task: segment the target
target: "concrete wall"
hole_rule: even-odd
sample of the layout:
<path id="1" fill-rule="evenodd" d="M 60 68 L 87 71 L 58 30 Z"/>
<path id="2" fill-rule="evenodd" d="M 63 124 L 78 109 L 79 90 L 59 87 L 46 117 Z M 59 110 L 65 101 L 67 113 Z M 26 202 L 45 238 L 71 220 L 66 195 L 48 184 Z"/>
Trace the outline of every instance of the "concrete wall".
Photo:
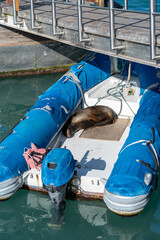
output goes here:
<path id="1" fill-rule="evenodd" d="M 80 48 L 74 47 L 51 40 L 47 40 L 44 38 L 35 36 L 28 34 L 15 30 L 14 31 L 8 28 L 0 27 L 0 72 L 5 72 L 19 70 L 24 70 L 40 68 L 70 64 L 81 61 L 84 57 L 88 55 L 90 52 Z"/>

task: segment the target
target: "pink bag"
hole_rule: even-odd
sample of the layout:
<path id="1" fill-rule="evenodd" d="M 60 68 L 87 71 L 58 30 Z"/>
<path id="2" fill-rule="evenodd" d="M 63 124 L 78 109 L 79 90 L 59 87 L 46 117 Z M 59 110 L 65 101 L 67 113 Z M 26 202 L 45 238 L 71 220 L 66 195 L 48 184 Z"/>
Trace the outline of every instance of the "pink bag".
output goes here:
<path id="1" fill-rule="evenodd" d="M 38 149 L 35 145 L 36 144 L 31 143 L 31 149 L 25 148 L 24 151 L 23 156 L 24 156 L 28 166 L 31 169 L 36 169 L 40 170 L 44 158 L 50 150 L 49 148 L 45 149 L 47 148 L 42 148 Z"/>

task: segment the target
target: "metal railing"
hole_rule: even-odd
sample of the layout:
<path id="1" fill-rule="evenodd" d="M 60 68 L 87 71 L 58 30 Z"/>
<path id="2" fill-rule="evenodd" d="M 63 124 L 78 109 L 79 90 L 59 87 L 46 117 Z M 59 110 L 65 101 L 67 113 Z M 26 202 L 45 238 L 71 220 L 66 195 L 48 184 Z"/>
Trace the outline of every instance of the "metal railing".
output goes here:
<path id="1" fill-rule="evenodd" d="M 150 0 L 150 56 L 151 60 L 156 60 L 160 59 L 160 55 L 156 55 L 156 37 L 155 22 L 156 24 L 155 18 L 156 16 L 160 16 L 160 13 L 157 12 L 157 0 Z M 122 45 L 116 46 L 115 45 L 115 30 L 114 15 L 114 11 L 128 11 L 128 0 L 124 0 L 124 9 L 115 9 L 113 6 L 113 0 L 110 0 L 110 40 L 111 50 L 120 50 L 125 48 L 126 47 Z M 136 12 L 134 11 L 130 11 L 129 9 L 129 12 Z M 143 14 L 145 14 L 145 12 L 140 12 Z"/>
<path id="2" fill-rule="evenodd" d="M 155 24 L 155 18 L 156 16 L 160 16 L 160 13 L 157 12 L 157 1 L 155 0 L 150 0 L 150 51 L 151 59 L 154 60 L 160 59 L 160 55 L 156 55 L 156 39 Z"/>
<path id="3" fill-rule="evenodd" d="M 37 24 L 36 26 L 35 24 L 35 15 L 36 17 L 34 10 L 34 0 L 30 0 L 30 10 L 31 24 L 31 29 L 34 29 L 32 30 L 36 29 L 40 29 L 43 27 Z"/>
<path id="4" fill-rule="evenodd" d="M 57 29 L 57 25 L 56 14 L 56 1 L 52 0 L 52 34 L 53 36 L 57 35 L 61 35 L 64 34 L 64 31 L 59 31 L 58 33 Z"/>
<path id="5" fill-rule="evenodd" d="M 83 36 L 83 32 L 82 19 L 82 8 L 84 5 L 81 0 L 77 0 L 77 4 L 78 16 L 78 29 L 79 35 L 78 33 L 79 41 L 80 42 L 85 41 L 89 41 L 92 39 L 88 38 L 85 38 L 84 40 Z"/>
<path id="6" fill-rule="evenodd" d="M 124 0 L 124 9 L 127 10 L 128 8 L 128 0 Z"/>
<path id="7" fill-rule="evenodd" d="M 125 46 L 122 42 L 118 45 L 116 45 L 116 41 L 115 18 L 115 11 L 126 12 L 139 13 L 146 14 L 146 12 L 131 10 L 128 9 L 128 0 L 124 0 L 124 6 L 122 9 L 116 8 L 114 8 L 114 2 L 113 0 L 109 0 L 109 7 L 103 7 L 87 5 L 85 4 L 85 0 L 77 0 L 77 3 L 71 2 L 67 0 L 64 2 L 57 1 L 55 0 L 51 0 L 52 18 L 52 34 L 53 36 L 60 35 L 64 34 L 64 31 L 58 30 L 57 24 L 56 11 L 56 6 L 60 4 L 70 5 L 75 6 L 77 7 L 78 29 L 78 38 L 79 42 L 88 41 L 92 40 L 88 37 L 84 37 L 83 21 L 82 10 L 84 8 L 99 8 L 105 10 L 109 10 L 110 24 L 110 46 L 111 50 L 115 50 L 120 51 L 125 48 Z M 149 20 L 150 24 L 150 57 L 153 61 L 154 60 L 160 59 L 160 55 L 156 54 L 156 19 L 155 21 L 156 16 L 160 16 L 160 13 L 157 12 L 157 0 L 149 0 L 150 2 L 150 11 L 149 16 L 150 16 Z M 30 0 L 31 22 L 31 29 L 40 29 L 43 27 L 37 24 L 39 23 L 35 24 L 36 20 L 34 10 L 34 0 Z M 22 22 L 17 20 L 16 1 L 17 0 L 13 0 L 13 22 L 15 25 L 20 24 L 22 24 Z"/>
<path id="8" fill-rule="evenodd" d="M 7 17 L 2 14 L 2 10 L 1 1 L 0 4 L 0 20 L 2 20 L 6 21 L 7 19 Z"/>
<path id="9" fill-rule="evenodd" d="M 115 9 L 114 6 L 114 1 L 112 0 L 110 0 L 109 12 L 110 14 L 109 13 L 110 17 L 110 42 L 111 50 L 121 50 L 125 48 L 125 46 L 123 45 L 116 46 L 115 43 L 115 20 L 114 11 L 118 9 Z M 126 9 L 125 10 L 129 9 L 128 8 L 128 4 L 129 3 L 125 4 Z M 125 2 L 127 2 L 126 0 Z"/>
<path id="10" fill-rule="evenodd" d="M 19 25 L 23 24 L 23 21 L 18 21 L 17 19 L 17 15 L 16 4 L 16 0 L 13 0 L 13 24 L 16 25 L 21 24 Z"/>

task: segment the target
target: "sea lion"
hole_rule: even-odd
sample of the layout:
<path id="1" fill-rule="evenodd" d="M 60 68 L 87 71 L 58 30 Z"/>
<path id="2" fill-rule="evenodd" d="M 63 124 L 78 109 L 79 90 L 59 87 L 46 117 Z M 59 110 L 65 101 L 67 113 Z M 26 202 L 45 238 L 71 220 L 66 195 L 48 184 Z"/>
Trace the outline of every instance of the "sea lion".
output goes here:
<path id="1" fill-rule="evenodd" d="M 85 108 L 80 110 L 71 116 L 64 127 L 63 130 L 64 135 L 69 138 L 73 136 L 75 133 L 81 129 L 86 129 L 93 126 L 97 126 L 114 123 L 117 119 L 118 117 L 114 110 L 106 106 L 102 106 L 98 105 L 100 106 L 94 106 Z"/>

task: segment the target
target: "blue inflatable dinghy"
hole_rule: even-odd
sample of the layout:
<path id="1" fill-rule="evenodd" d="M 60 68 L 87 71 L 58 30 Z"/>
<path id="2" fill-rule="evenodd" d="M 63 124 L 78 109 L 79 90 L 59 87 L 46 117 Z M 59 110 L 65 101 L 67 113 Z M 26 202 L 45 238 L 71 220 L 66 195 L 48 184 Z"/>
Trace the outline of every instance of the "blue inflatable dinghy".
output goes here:
<path id="1" fill-rule="evenodd" d="M 12 196 L 23 184 L 23 173 L 29 169 L 23 155 L 24 148 L 30 148 L 33 142 L 38 148 L 45 148 L 48 144 L 61 129 L 68 118 L 82 101 L 83 93 L 97 84 L 110 76 L 111 69 L 109 57 L 101 54 L 90 54 L 92 55 L 85 59 L 80 63 L 72 66 L 70 71 L 66 74 L 56 83 L 40 96 L 38 101 L 34 105 L 21 120 L 1 142 L 0 147 L 0 200 L 6 199 Z"/>
<path id="2" fill-rule="evenodd" d="M 145 206 L 150 198 L 151 192 L 157 187 L 158 179 L 159 168 L 160 146 L 160 85 L 156 85 L 145 91 L 144 95 L 141 100 L 140 107 L 136 116 L 131 126 L 129 135 L 125 143 L 120 152 L 111 174 L 106 184 L 105 189 L 104 196 L 104 200 L 109 209 L 118 214 L 123 215 L 133 215 L 138 213 L 142 211 Z"/>

